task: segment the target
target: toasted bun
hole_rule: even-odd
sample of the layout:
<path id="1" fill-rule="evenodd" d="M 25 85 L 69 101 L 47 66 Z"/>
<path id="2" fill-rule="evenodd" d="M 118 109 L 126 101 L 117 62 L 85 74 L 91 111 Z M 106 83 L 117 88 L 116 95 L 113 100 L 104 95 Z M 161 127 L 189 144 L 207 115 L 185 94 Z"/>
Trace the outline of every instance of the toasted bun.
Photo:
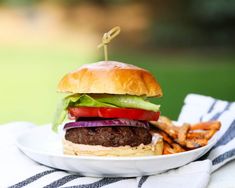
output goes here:
<path id="1" fill-rule="evenodd" d="M 94 93 L 119 94 L 138 95 L 136 96 L 158 97 L 162 96 L 162 91 L 160 86 L 156 79 L 152 75 L 151 73 L 144 69 L 128 64 L 112 61 L 102 61 L 92 64 L 88 64 L 81 67 L 77 70 L 73 72 L 69 73 L 63 77 L 58 86 L 58 91 L 62 92 L 77 93 Z"/>
<path id="2" fill-rule="evenodd" d="M 98 145 L 91 145 L 75 144 L 69 141 L 64 139 L 63 142 L 64 154 L 70 155 L 83 156 L 120 156 L 118 157 L 125 156 L 144 156 L 161 155 L 163 150 L 163 142 L 161 137 L 158 137 L 154 142 L 148 145 L 144 145 L 142 144 L 136 147 L 127 146 L 111 147 L 106 147 Z"/>

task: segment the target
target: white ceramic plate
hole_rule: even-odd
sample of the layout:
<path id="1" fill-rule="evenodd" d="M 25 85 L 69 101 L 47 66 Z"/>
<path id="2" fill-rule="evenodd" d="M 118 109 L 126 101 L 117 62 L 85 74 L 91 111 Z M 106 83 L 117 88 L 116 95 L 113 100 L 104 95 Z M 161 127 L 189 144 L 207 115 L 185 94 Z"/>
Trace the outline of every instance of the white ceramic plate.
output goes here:
<path id="1" fill-rule="evenodd" d="M 208 151 L 216 142 L 216 135 L 209 141 L 208 145 L 197 149 L 181 153 L 176 154 L 156 156 L 136 157 L 102 157 L 74 156 L 64 155 L 62 151 L 62 144 L 61 139 L 59 135 L 52 132 L 49 126 L 45 126 L 43 127 L 38 127 L 24 133 L 17 138 L 17 144 L 18 148 L 22 151 L 29 157 L 35 161 L 48 166 L 59 169 L 65 170 L 87 176 L 100 177 L 133 177 L 137 176 L 150 175 L 165 171 L 171 169 L 182 166 L 200 157 Z"/>

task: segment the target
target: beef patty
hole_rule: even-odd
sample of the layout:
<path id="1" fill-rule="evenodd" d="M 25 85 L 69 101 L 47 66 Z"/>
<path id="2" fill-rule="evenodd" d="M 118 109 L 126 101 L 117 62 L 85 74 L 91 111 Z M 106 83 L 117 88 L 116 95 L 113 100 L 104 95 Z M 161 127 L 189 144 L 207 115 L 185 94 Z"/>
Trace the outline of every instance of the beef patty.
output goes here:
<path id="1" fill-rule="evenodd" d="M 148 129 L 144 128 L 136 127 L 131 127 L 117 126 L 115 127 L 97 127 L 81 128 L 77 128 L 69 129 L 66 131 L 65 138 L 67 140 L 77 144 L 96 145 L 100 145 L 108 147 L 115 147 L 128 145 L 133 147 L 142 144 L 146 145 L 151 143 L 152 137 Z"/>

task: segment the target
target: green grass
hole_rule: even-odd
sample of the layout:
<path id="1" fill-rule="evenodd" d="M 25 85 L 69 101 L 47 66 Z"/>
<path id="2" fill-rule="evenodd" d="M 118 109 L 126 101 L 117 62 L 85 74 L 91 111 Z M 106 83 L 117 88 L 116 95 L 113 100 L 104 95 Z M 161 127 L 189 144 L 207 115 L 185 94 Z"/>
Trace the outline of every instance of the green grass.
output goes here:
<path id="1" fill-rule="evenodd" d="M 59 80 L 65 73 L 75 69 L 84 63 L 93 62 L 98 59 L 90 54 L 80 53 L 75 50 L 59 47 L 48 48 L 46 47 L 33 47 L 35 48 L 16 46 L 0 46 L 0 84 L 1 88 L 0 101 L 0 123 L 4 123 L 12 121 L 30 121 L 39 124 L 49 123 L 52 120 L 56 105 L 61 95 L 56 93 L 56 87 Z M 165 97 L 158 99 L 153 99 L 153 101 L 162 105 L 162 114 L 169 116 L 176 119 L 183 103 L 184 97 L 189 93 L 198 93 L 208 95 L 226 100 L 235 101 L 235 63 L 235 56 L 231 55 L 219 55 L 209 56 L 193 54 L 189 55 L 185 54 L 177 55 L 144 54 L 138 53 L 120 53 L 110 58 L 117 60 L 138 65 L 150 70 L 158 79 L 162 86 Z"/>
<path id="2" fill-rule="evenodd" d="M 39 124 L 48 123 L 53 119 L 53 115 L 55 111 L 56 105 L 61 95 L 57 94 L 56 91 L 57 83 L 65 73 L 75 69 L 85 62 L 93 62 L 92 58 L 86 56 L 74 50 L 55 48 L 46 48 L 38 47 L 34 48 L 26 47 L 21 48 L 19 47 L 0 47 L 0 84 L 1 88 L 0 101 L 1 106 L 0 109 L 0 123 L 3 123 L 11 121 L 30 121 Z"/>

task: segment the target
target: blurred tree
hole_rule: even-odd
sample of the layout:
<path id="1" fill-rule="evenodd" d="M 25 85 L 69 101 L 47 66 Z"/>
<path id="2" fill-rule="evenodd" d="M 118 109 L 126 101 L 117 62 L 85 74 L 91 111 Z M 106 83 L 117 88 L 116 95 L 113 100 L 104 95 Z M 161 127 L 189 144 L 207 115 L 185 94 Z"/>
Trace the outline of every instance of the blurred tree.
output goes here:
<path id="1" fill-rule="evenodd" d="M 78 12 L 77 8 L 83 4 L 86 4 L 98 7 L 98 9 L 86 9 L 87 12 L 91 11 L 92 15 L 108 10 L 110 17 L 102 22 L 109 24 L 108 22 L 117 11 L 114 7 L 129 7 L 127 5 L 138 3 L 144 7 L 151 16 L 145 16 L 151 23 L 148 29 L 147 40 L 145 41 L 148 45 L 152 43 L 152 47 L 193 47 L 210 46 L 235 47 L 235 0 L 170 0 L 160 1 L 162 0 L 150 0 L 146 2 L 139 0 L 91 0 L 87 1 L 77 0 L 0 0 L 0 3 L 7 5 L 21 6 L 22 5 L 32 5 L 43 2 L 44 3 L 53 3 L 61 5 L 61 10 L 65 10 L 65 16 L 67 17 L 66 22 L 77 26 L 77 21 L 76 17 Z M 97 19 L 97 23 L 89 23 L 90 25 L 100 23 L 103 21 Z M 30 10 L 29 15 L 33 15 L 35 10 Z M 120 15 L 119 20 L 128 19 Z M 100 27 L 108 27 L 103 25 Z M 133 20 L 129 23 L 132 24 Z"/>
<path id="2" fill-rule="evenodd" d="M 152 37 L 149 41 L 154 45 L 160 47 L 180 47 L 203 46 L 218 46 L 231 47 L 235 45 L 235 35 L 234 37 L 235 29 L 235 1 L 231 0 L 182 0 L 178 1 L 170 0 L 162 1 L 156 0 L 158 1 L 152 1 L 149 7 L 153 15 L 152 25 L 152 29 L 149 30 Z"/>
<path id="3" fill-rule="evenodd" d="M 191 8 L 192 12 L 192 17 L 193 15 L 195 25 L 199 26 L 198 27 L 203 29 L 204 34 L 206 43 L 213 45 L 220 45 L 227 46 L 229 45 L 234 46 L 235 42 L 235 34 L 234 36 L 235 30 L 235 1 L 231 0 L 196 0 L 192 0 Z"/>
<path id="4" fill-rule="evenodd" d="M 0 0 L 0 3 L 7 5 L 17 6 L 26 5 L 34 5 L 36 3 L 41 2 L 41 0 Z"/>

